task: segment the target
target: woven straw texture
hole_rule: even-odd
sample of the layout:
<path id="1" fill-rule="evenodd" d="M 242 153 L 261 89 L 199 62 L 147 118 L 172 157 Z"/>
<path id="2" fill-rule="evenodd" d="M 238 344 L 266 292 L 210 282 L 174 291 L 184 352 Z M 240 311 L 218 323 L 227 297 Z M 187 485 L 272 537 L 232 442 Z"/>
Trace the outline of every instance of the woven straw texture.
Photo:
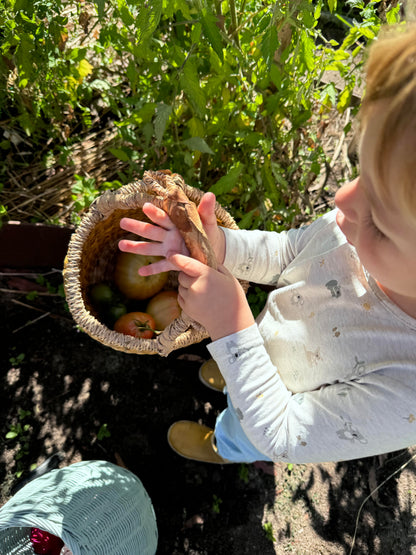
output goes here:
<path id="1" fill-rule="evenodd" d="M 118 241 L 127 235 L 119 226 L 120 218 L 127 217 L 143 221 L 149 221 L 142 211 L 143 204 L 150 201 L 161 207 L 160 190 L 156 191 L 152 185 L 152 179 L 146 178 L 146 172 L 143 179 L 122 187 L 114 192 L 108 191 L 95 200 L 71 238 L 65 263 L 64 274 L 64 285 L 68 305 L 74 319 L 81 328 L 92 337 L 103 344 L 123 352 L 137 354 L 158 354 L 165 357 L 172 351 L 200 341 L 208 337 L 206 330 L 199 324 L 183 314 L 172 322 L 169 326 L 153 339 L 137 338 L 119 333 L 110 329 L 100 321 L 98 315 L 88 299 L 89 286 L 102 281 L 113 281 L 114 270 L 118 252 Z M 232 229 L 239 229 L 234 220 L 217 202 L 215 211 L 219 225 Z M 198 189 L 188 186 L 182 180 L 182 188 L 189 200 L 198 205 L 204 193 Z M 170 272 L 167 289 L 177 289 L 177 272 Z M 248 282 L 240 282 L 246 292 L 248 288 Z M 160 172 L 151 172 L 153 177 Z"/>
<path id="2" fill-rule="evenodd" d="M 158 534 L 156 520 L 151 501 L 140 480 L 128 470 L 104 461 L 83 461 L 61 469 L 54 470 L 33 480 L 16 493 L 0 510 L 0 553 L 10 555 L 33 555 L 33 548 L 29 540 L 30 528 L 37 527 L 61 538 L 74 555 L 152 555 L 156 554 Z"/>

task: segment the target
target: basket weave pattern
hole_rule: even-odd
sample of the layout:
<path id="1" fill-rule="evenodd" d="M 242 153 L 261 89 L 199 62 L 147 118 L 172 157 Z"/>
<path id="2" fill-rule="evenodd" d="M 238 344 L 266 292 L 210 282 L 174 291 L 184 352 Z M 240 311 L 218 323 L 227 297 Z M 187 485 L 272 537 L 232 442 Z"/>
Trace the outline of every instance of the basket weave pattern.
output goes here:
<path id="1" fill-rule="evenodd" d="M 89 210 L 74 233 L 69 244 L 64 271 L 64 287 L 69 308 L 76 323 L 89 335 L 103 344 L 123 352 L 137 354 L 158 354 L 165 357 L 172 351 L 200 341 L 208 337 L 207 330 L 183 313 L 155 338 L 151 339 L 137 338 L 111 330 L 98 319 L 98 315 L 88 299 L 88 290 L 91 285 L 104 281 L 114 282 L 113 274 L 118 253 L 118 241 L 126 236 L 126 232 L 119 227 L 120 218 L 126 217 L 149 222 L 142 210 L 144 203 L 149 202 L 161 207 L 160 185 L 164 181 L 157 178 L 164 174 L 157 172 L 150 172 L 144 175 L 143 180 L 138 180 L 115 191 L 107 191 L 93 202 Z M 215 212 L 219 225 L 232 229 L 239 229 L 234 220 L 217 202 Z M 181 187 L 190 201 L 198 205 L 203 195 L 203 191 L 189 186 L 178 176 Z M 166 288 L 177 289 L 177 271 L 169 273 L 169 279 Z M 249 283 L 241 282 L 246 292 Z"/>
<path id="2" fill-rule="evenodd" d="M 98 460 L 75 463 L 67 467 L 53 470 L 31 481 L 15 494 L 0 510 L 0 554 L 5 555 L 30 555 L 34 553 L 29 537 L 31 527 L 37 527 L 61 538 L 74 555 L 154 555 L 157 549 L 158 535 L 157 523 L 151 500 L 140 479 L 128 470 L 108 462 Z"/>

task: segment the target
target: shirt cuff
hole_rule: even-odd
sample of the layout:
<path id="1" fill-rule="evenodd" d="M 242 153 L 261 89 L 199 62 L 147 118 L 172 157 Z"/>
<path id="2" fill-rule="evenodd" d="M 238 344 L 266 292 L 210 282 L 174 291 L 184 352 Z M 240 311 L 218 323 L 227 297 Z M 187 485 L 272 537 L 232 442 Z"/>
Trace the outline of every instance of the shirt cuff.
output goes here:
<path id="1" fill-rule="evenodd" d="M 217 363 L 226 380 L 226 376 L 232 373 L 233 369 L 238 367 L 247 359 L 251 356 L 250 352 L 254 349 L 264 346 L 264 342 L 256 323 L 249 327 L 237 332 L 219 339 L 207 345 L 208 350 Z"/>

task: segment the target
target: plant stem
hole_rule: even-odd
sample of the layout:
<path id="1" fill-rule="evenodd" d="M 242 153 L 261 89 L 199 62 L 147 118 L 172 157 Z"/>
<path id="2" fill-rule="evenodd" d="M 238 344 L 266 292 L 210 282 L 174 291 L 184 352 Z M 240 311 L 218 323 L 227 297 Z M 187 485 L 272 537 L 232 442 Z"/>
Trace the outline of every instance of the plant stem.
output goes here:
<path id="1" fill-rule="evenodd" d="M 237 29 L 238 25 L 237 24 L 237 20 L 236 11 L 235 0 L 230 0 L 229 4 L 231 16 L 231 34 L 234 38 L 237 47 L 239 47 L 239 41 Z"/>

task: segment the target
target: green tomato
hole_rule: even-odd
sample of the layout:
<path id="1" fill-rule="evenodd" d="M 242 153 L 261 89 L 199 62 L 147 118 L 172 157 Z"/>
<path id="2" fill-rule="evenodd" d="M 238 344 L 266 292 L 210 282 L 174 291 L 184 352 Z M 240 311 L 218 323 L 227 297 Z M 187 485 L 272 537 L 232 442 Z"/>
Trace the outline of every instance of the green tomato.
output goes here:
<path id="1" fill-rule="evenodd" d="M 96 305 L 108 305 L 114 301 L 114 293 L 112 289 L 108 284 L 104 283 L 97 283 L 91 287 L 90 294 L 90 298 L 92 303 Z"/>
<path id="2" fill-rule="evenodd" d="M 111 328 L 115 322 L 122 316 L 127 313 L 127 309 L 125 305 L 122 303 L 118 303 L 113 305 L 109 308 L 107 312 L 108 318 L 111 323 Z"/>

